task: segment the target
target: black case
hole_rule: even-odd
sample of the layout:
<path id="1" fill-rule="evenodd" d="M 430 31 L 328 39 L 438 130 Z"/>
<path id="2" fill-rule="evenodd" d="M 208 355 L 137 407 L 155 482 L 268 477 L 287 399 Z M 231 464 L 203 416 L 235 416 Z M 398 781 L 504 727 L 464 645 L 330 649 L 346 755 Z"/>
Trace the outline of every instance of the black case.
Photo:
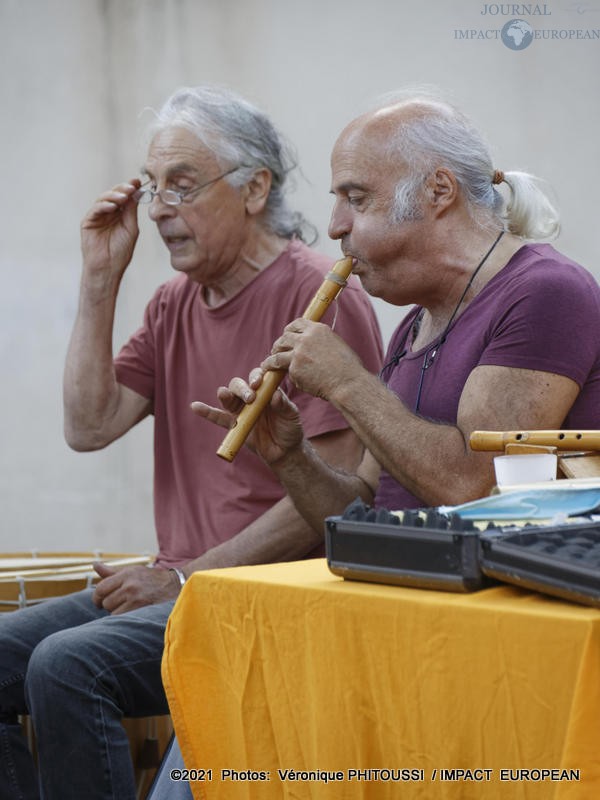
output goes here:
<path id="1" fill-rule="evenodd" d="M 329 569 L 335 574 L 347 579 L 375 582 L 421 588 L 459 592 L 475 591 L 495 582 L 484 576 L 479 564 L 479 536 L 477 531 L 442 530 L 425 526 L 408 526 L 382 522 L 358 521 L 337 517 L 328 517 L 325 523 L 326 552 Z"/>
<path id="2" fill-rule="evenodd" d="M 462 519 L 455 513 L 448 515 L 436 509 L 409 510 L 393 513 L 383 509 L 372 509 L 357 498 L 345 511 L 343 516 L 328 517 L 324 523 L 328 567 L 333 573 L 346 579 L 456 592 L 472 592 L 501 581 L 587 605 L 600 607 L 600 522 L 575 520 L 552 526 L 543 524 L 505 525 L 490 523 L 485 531 L 478 530 L 471 521 Z"/>
<path id="3" fill-rule="evenodd" d="M 530 526 L 519 531 L 505 531 L 501 537 L 481 534 L 480 540 L 481 548 L 480 562 L 483 572 L 488 576 L 516 585 L 583 604 L 600 607 L 600 524 L 596 522 L 539 527 Z"/>

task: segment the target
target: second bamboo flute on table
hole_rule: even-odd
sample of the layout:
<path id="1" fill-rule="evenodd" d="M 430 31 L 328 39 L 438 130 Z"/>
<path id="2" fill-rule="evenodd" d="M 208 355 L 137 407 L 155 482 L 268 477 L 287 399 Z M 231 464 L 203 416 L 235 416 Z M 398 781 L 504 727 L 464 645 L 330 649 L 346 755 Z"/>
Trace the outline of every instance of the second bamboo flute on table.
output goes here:
<path id="1" fill-rule="evenodd" d="M 595 451 L 600 450 L 600 430 L 534 430 L 532 431 L 473 431 L 470 436 L 470 446 L 472 450 L 481 451 L 502 451 L 507 444 L 524 444 L 548 446 L 553 446 L 561 450 L 579 451 L 584 450 Z"/>
<path id="2" fill-rule="evenodd" d="M 247 405 L 241 410 L 233 427 L 229 430 L 216 454 L 230 462 L 235 458 L 260 415 L 270 401 L 286 374 L 286 370 L 269 370 L 265 374 L 253 402 Z M 302 318 L 311 321 L 318 322 L 327 310 L 332 302 L 343 289 L 352 270 L 353 262 L 352 258 L 348 257 L 336 262 L 329 273 L 325 277 L 324 281 L 305 311 Z"/>

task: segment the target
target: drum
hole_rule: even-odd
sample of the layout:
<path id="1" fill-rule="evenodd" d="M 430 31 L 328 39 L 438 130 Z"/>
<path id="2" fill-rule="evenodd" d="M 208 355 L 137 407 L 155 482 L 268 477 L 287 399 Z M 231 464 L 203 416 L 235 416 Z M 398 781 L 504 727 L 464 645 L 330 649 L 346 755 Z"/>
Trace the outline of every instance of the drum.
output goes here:
<path id="1" fill-rule="evenodd" d="M 149 564 L 152 558 L 147 555 L 140 555 L 105 553 L 98 551 L 91 553 L 53 553 L 32 551 L 27 552 L 0 554 L 0 610 L 4 611 L 31 605 L 52 597 L 62 596 L 91 586 L 98 577 L 93 568 L 93 562 L 100 560 L 110 566 L 124 566 L 128 564 Z"/>
<path id="2" fill-rule="evenodd" d="M 153 559 L 147 555 L 94 552 L 31 552 L 0 553 L 0 611 L 12 611 L 42 602 L 50 598 L 62 596 L 92 586 L 99 577 L 93 568 L 93 561 L 101 561 L 110 566 L 124 566 L 132 564 L 149 564 Z M 128 735 L 138 790 L 137 798 L 145 798 L 173 731 L 170 716 L 152 717 L 154 718 L 124 719 L 123 725 Z M 24 723 L 31 750 L 35 753 L 35 741 L 27 718 Z"/>

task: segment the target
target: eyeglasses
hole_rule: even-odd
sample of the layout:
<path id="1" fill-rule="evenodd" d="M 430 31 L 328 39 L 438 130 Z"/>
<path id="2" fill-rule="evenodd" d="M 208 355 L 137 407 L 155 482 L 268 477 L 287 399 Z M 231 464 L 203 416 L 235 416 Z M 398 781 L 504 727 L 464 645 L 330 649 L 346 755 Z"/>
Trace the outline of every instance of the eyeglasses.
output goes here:
<path id="1" fill-rule="evenodd" d="M 241 165 L 234 167 L 205 183 L 192 189 L 184 191 L 178 191 L 170 189 L 154 190 L 147 188 L 141 187 L 134 195 L 135 200 L 140 204 L 151 204 L 157 195 L 162 203 L 171 206 L 178 206 L 187 200 L 191 199 L 202 190 L 207 188 L 221 180 L 225 177 L 240 169 Z"/>

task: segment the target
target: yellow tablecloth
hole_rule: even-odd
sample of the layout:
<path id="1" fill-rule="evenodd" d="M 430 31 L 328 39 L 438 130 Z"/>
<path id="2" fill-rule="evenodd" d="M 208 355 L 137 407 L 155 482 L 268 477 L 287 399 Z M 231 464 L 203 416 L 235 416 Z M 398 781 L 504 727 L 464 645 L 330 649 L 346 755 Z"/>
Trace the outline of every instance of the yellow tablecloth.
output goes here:
<path id="1" fill-rule="evenodd" d="M 506 586 L 463 595 L 345 581 L 329 573 L 324 559 L 275 565 L 244 567 L 196 573 L 185 586 L 167 627 L 163 674 L 175 728 L 191 778 L 194 797 L 209 800 L 263 799 L 378 800 L 393 798 L 428 800 L 589 800 L 600 797 L 600 611 Z"/>

